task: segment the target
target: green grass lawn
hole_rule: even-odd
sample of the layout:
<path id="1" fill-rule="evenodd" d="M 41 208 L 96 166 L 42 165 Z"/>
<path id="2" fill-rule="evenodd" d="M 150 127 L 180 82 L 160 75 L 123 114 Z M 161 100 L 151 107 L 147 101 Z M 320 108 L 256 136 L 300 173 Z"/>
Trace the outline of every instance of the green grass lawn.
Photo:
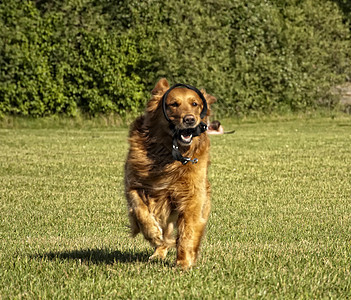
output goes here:
<path id="1" fill-rule="evenodd" d="M 225 129 L 236 129 L 236 134 L 211 137 L 211 165 L 209 175 L 212 186 L 212 211 L 197 266 L 190 271 L 183 272 L 173 266 L 175 255 L 174 249 L 164 262 L 147 262 L 153 250 L 142 237 L 130 239 L 123 187 L 123 167 L 127 149 L 127 128 L 75 128 L 71 126 L 60 126 L 50 129 L 32 127 L 0 130 L 0 299 L 17 298 L 63 298 L 67 299 L 132 298 L 145 299 L 164 298 L 209 299 L 234 298 L 245 299 L 265 298 L 280 299 L 313 298 L 351 298 L 351 117 L 319 118 L 301 118 L 280 121 L 248 122 L 224 121 Z"/>

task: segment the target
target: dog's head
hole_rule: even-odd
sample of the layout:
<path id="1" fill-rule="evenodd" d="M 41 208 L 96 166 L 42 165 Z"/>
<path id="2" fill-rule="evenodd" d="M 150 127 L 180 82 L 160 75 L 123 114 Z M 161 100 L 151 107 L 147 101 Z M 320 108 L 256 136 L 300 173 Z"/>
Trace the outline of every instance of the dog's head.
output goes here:
<path id="1" fill-rule="evenodd" d="M 187 146 L 192 143 L 192 130 L 198 126 L 201 121 L 207 123 L 207 117 L 210 113 L 210 105 L 216 101 L 216 98 L 208 94 L 203 89 L 201 92 L 206 100 L 208 109 L 206 115 L 202 120 L 200 115 L 204 107 L 204 104 L 200 96 L 193 90 L 181 86 L 175 88 L 170 91 L 165 100 L 165 111 L 170 121 L 174 126 L 176 131 L 179 132 L 178 137 L 180 145 Z M 148 102 L 147 112 L 162 110 L 162 97 L 170 87 L 167 80 L 163 78 L 164 79 L 159 80 L 152 92 L 153 98 Z"/>

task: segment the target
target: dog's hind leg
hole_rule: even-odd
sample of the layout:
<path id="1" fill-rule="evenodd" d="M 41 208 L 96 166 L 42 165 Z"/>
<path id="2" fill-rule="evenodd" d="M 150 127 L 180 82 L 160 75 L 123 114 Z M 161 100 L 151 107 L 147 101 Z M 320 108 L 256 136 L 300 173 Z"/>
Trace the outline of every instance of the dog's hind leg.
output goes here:
<path id="1" fill-rule="evenodd" d="M 139 229 L 143 234 L 146 239 L 155 247 L 163 246 L 164 242 L 163 235 L 163 231 L 159 224 L 156 220 L 152 213 L 150 213 L 149 209 L 145 202 L 145 196 L 137 190 L 131 190 L 126 193 L 128 201 L 129 207 L 129 214 L 131 222 L 132 228 L 132 234 L 138 233 L 135 224 L 136 222 Z"/>

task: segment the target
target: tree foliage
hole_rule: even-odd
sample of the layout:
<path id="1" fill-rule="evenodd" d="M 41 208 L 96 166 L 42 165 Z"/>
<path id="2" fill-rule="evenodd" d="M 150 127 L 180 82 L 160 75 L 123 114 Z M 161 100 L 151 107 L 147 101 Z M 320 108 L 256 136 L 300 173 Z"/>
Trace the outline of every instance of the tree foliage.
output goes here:
<path id="1" fill-rule="evenodd" d="M 74 115 L 80 110 L 93 114 L 111 112 L 122 114 L 139 111 L 148 98 L 148 93 L 157 79 L 165 75 L 171 82 L 183 82 L 204 88 L 219 99 L 217 109 L 221 115 L 246 114 L 255 111 L 298 110 L 324 103 L 333 104 L 327 97 L 331 87 L 345 80 L 350 73 L 349 63 L 351 46 L 349 29 L 340 7 L 345 10 L 349 2 L 317 0 L 252 0 L 248 1 L 230 0 L 186 0 L 175 3 L 162 0 L 137 1 L 83 0 L 36 0 L 4 0 L 0 6 L 0 113 L 37 116 L 56 114 Z"/>
<path id="2" fill-rule="evenodd" d="M 334 0 L 335 3 L 337 3 L 344 14 L 345 21 L 350 24 L 351 22 L 351 1 L 347 0 Z"/>

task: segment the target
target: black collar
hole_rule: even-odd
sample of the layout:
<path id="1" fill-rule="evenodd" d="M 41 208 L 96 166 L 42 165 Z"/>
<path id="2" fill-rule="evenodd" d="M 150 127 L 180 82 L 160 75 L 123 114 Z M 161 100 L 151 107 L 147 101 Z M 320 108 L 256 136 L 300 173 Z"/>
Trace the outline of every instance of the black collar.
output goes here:
<path id="1" fill-rule="evenodd" d="M 183 87 L 187 88 L 196 92 L 201 99 L 203 103 L 203 108 L 200 114 L 200 118 L 202 119 L 206 116 L 207 112 L 207 103 L 205 98 L 201 92 L 196 88 L 190 85 L 178 83 L 174 85 L 166 91 L 162 98 L 162 108 L 165 118 L 169 122 L 169 126 L 172 131 L 173 135 L 173 140 L 172 155 L 174 159 L 180 161 L 185 166 L 190 160 L 193 164 L 198 162 L 197 158 L 192 159 L 188 157 L 183 157 L 179 150 L 177 141 L 180 135 L 180 131 L 176 129 L 174 125 L 169 118 L 166 112 L 166 101 L 167 97 L 171 90 L 177 87 Z M 207 126 L 202 120 L 199 125 L 194 128 L 188 129 L 186 130 L 194 137 L 199 135 L 207 130 Z"/>

